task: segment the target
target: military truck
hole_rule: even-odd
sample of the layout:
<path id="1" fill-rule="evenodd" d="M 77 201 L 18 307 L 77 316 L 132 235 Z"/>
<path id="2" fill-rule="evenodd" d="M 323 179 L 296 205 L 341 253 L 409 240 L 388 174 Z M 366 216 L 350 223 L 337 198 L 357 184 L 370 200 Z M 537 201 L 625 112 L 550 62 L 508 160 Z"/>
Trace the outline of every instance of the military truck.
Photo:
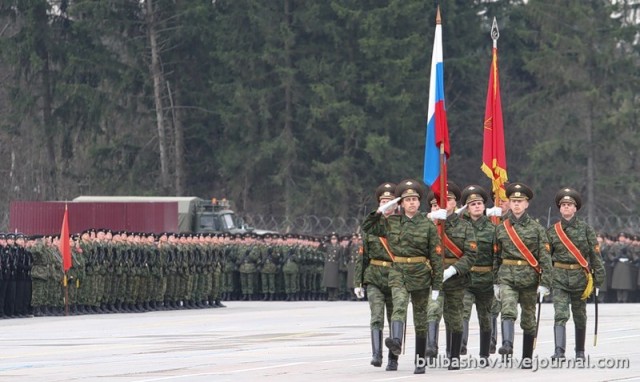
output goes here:
<path id="1" fill-rule="evenodd" d="M 69 201 L 11 201 L 9 227 L 11 231 L 20 232 L 27 234 L 59 234 L 65 207 L 69 212 L 70 232 L 81 232 L 90 228 L 104 228 L 137 232 L 226 233 L 242 233 L 251 232 L 262 234 L 272 231 L 257 230 L 247 226 L 241 218 L 237 216 L 226 199 L 215 199 L 207 200 L 196 197 L 158 197 L 136 196 L 81 196 Z"/>
<path id="2" fill-rule="evenodd" d="M 237 216 L 231 208 L 229 200 L 223 199 L 219 200 L 215 198 L 208 200 L 196 197 L 133 196 L 80 196 L 72 200 L 73 202 L 90 203 L 142 203 L 149 202 L 153 203 L 172 202 L 177 202 L 178 206 L 178 230 L 182 233 L 193 232 L 198 233 L 202 232 L 209 233 L 229 232 L 230 233 L 243 233 L 253 231 L 253 227 L 247 227 L 241 218 Z"/>

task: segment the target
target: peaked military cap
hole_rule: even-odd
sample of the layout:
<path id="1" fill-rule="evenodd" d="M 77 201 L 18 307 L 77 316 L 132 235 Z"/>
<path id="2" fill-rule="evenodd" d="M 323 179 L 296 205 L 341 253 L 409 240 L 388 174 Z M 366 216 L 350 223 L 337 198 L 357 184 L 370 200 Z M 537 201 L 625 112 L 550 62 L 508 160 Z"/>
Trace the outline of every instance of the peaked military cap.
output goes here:
<path id="1" fill-rule="evenodd" d="M 509 184 L 506 189 L 506 194 L 507 198 L 511 199 L 520 200 L 531 200 L 533 197 L 533 191 L 529 187 L 522 183 L 515 182 Z"/>
<path id="2" fill-rule="evenodd" d="M 425 192 L 424 185 L 420 182 L 416 180 L 412 179 L 407 179 L 400 182 L 396 187 L 395 195 L 402 198 L 409 197 L 417 197 L 421 199 Z"/>
<path id="3" fill-rule="evenodd" d="M 460 201 L 461 199 L 461 191 L 459 187 L 456 183 L 452 181 L 448 181 L 447 184 L 447 191 L 448 197 L 452 197 L 451 196 L 455 197 L 456 201 Z"/>
<path id="4" fill-rule="evenodd" d="M 395 194 L 396 184 L 388 182 L 385 182 L 377 187 L 375 192 L 376 200 L 380 202 L 380 199 L 393 199 L 395 198 Z"/>
<path id="5" fill-rule="evenodd" d="M 581 208 L 582 202 L 580 193 L 576 190 L 571 188 L 563 188 L 557 192 L 555 198 L 555 203 L 559 209 L 561 203 L 573 203 L 578 211 Z"/>
<path id="6" fill-rule="evenodd" d="M 489 199 L 489 195 L 485 189 L 478 185 L 469 185 L 463 189 L 461 197 L 461 203 L 466 204 L 476 201 L 482 201 L 486 204 Z"/>

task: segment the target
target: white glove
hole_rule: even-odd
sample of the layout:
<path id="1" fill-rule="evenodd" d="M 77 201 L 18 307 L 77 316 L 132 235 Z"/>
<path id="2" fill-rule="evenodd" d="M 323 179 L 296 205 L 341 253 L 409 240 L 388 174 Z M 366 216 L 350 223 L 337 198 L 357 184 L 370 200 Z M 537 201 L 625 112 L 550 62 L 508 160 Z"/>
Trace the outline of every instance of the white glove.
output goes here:
<path id="1" fill-rule="evenodd" d="M 365 295 L 365 293 L 364 288 L 360 287 L 356 287 L 355 289 L 354 287 L 354 293 L 358 299 L 363 299 Z"/>
<path id="2" fill-rule="evenodd" d="M 486 211 L 486 215 L 489 217 L 495 216 L 497 217 L 501 217 L 502 215 L 502 209 L 499 207 L 493 207 L 491 208 L 487 208 Z"/>
<path id="3" fill-rule="evenodd" d="M 467 204 L 466 204 L 461 207 L 455 210 L 455 213 L 458 214 L 462 213 L 467 207 Z"/>
<path id="4" fill-rule="evenodd" d="M 457 271 L 455 267 L 454 266 L 450 266 L 450 267 L 444 270 L 443 275 L 443 283 L 447 281 L 448 279 L 457 274 Z"/>
<path id="5" fill-rule="evenodd" d="M 432 290 L 431 298 L 434 302 L 435 301 L 438 299 L 439 295 L 439 291 L 437 290 Z"/>
<path id="6" fill-rule="evenodd" d="M 621 258 L 617 261 L 624 263 L 628 262 L 630 260 L 627 258 Z"/>
<path id="7" fill-rule="evenodd" d="M 540 285 L 537 289 L 537 292 L 539 295 L 540 302 L 542 302 L 544 298 L 544 296 L 548 295 L 550 292 L 548 288 L 544 286 Z"/>
<path id="8" fill-rule="evenodd" d="M 435 211 L 432 211 L 430 214 L 430 218 L 433 220 L 446 220 L 447 218 L 447 213 L 446 209 L 439 209 Z"/>
<path id="9" fill-rule="evenodd" d="M 493 287 L 494 291 L 494 295 L 497 301 L 500 301 L 500 285 L 498 284 L 494 284 Z"/>
<path id="10" fill-rule="evenodd" d="M 384 204 L 377 209 L 377 212 L 383 214 L 388 210 L 396 207 L 397 203 L 401 200 L 401 197 L 398 197 Z"/>
<path id="11" fill-rule="evenodd" d="M 599 293 L 600 288 L 596 287 L 595 290 L 595 295 L 596 297 L 600 294 Z"/>

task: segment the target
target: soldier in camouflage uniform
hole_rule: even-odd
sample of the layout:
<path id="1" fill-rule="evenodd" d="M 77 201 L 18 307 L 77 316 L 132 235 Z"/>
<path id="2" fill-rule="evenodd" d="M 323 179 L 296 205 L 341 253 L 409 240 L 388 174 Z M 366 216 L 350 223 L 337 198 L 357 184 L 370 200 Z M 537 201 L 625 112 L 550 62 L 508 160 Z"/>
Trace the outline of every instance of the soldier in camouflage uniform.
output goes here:
<path id="1" fill-rule="evenodd" d="M 241 280 L 241 288 L 244 301 L 251 301 L 253 298 L 257 268 L 257 263 L 260 257 L 259 249 L 255 246 L 255 240 L 247 234 L 245 234 L 241 244 L 237 261 L 237 266 L 238 264 Z"/>
<path id="2" fill-rule="evenodd" d="M 372 354 L 371 365 L 379 368 L 382 364 L 382 339 L 385 317 L 385 307 L 387 320 L 391 327 L 391 314 L 393 310 L 392 292 L 388 282 L 389 272 L 392 266 L 392 260 L 380 241 L 379 237 L 364 233 L 362 255 L 358 257 L 355 269 L 354 292 L 358 298 L 364 298 L 364 289 L 366 289 L 371 315 L 370 322 Z M 395 184 L 387 182 L 377 187 L 375 195 L 380 207 L 395 198 Z M 397 364 L 398 356 L 389 351 L 387 369 L 388 371 L 397 370 Z M 394 211 L 390 209 L 386 211 L 385 216 L 391 215 Z"/>
<path id="3" fill-rule="evenodd" d="M 418 364 L 418 356 L 424 358 L 427 330 L 427 307 L 431 289 L 431 299 L 436 300 L 443 281 L 442 256 L 442 249 L 435 225 L 423 214 L 419 212 L 420 201 L 424 193 L 424 186 L 416 180 L 408 179 L 399 183 L 396 189 L 396 196 L 401 198 L 402 214 L 389 216 L 385 219 L 382 214 L 384 208 L 380 207 L 366 217 L 362 225 L 363 232 L 385 239 L 394 262 L 389 272 L 389 285 L 392 291 L 393 309 L 391 320 L 391 336 L 385 339 L 385 344 L 396 357 L 401 353 L 404 329 L 406 321 L 408 303 L 411 297 L 416 340 L 416 367 L 413 373 L 424 373 L 424 367 Z"/>
<path id="4" fill-rule="evenodd" d="M 496 250 L 494 256 L 494 279 L 497 283 L 494 287 L 494 293 L 502 304 L 501 314 L 502 318 L 502 345 L 498 352 L 504 356 L 509 357 L 513 354 L 514 324 L 517 317 L 517 304 L 519 303 L 522 311 L 521 320 L 521 327 L 523 331 L 523 368 L 531 368 L 531 361 L 536 330 L 536 320 L 535 316 L 537 295 L 543 296 L 548 295 L 552 280 L 552 269 L 550 255 L 550 245 L 544 228 L 527 214 L 526 210 L 534 192 L 527 186 L 518 182 L 509 184 L 506 188 L 506 194 L 509 199 L 511 212 L 509 218 L 496 228 Z"/>
<path id="5" fill-rule="evenodd" d="M 296 246 L 294 243 L 293 235 L 287 233 L 284 249 L 284 256 L 282 260 L 282 271 L 284 275 L 284 285 L 286 297 L 286 301 L 294 301 L 299 287 L 299 260 Z"/>
<path id="6" fill-rule="evenodd" d="M 582 204 L 581 196 L 576 190 L 569 188 L 563 188 L 556 193 L 555 202 L 559 209 L 562 220 L 546 231 L 551 245 L 551 258 L 553 262 L 553 302 L 555 314 L 554 329 L 555 351 L 552 358 L 556 359 L 565 358 L 566 340 L 566 324 L 570 316 L 570 307 L 573 314 L 576 341 L 575 350 L 577 359 L 585 359 L 586 316 L 586 301 L 590 291 L 586 290 L 588 278 L 592 276 L 597 298 L 599 289 L 605 279 L 605 271 L 594 229 L 576 215 Z"/>
<path id="7" fill-rule="evenodd" d="M 275 298 L 275 279 L 278 267 L 278 253 L 273 244 L 270 233 L 264 236 L 264 243 L 262 246 L 262 250 L 260 254 L 261 258 L 260 259 L 259 265 L 261 280 L 261 288 L 263 295 L 262 301 L 273 301 Z"/>
<path id="8" fill-rule="evenodd" d="M 450 359 L 449 371 L 459 369 L 459 360 L 463 329 L 464 293 L 471 283 L 471 277 L 470 272 L 477 258 L 477 244 L 473 225 L 456 214 L 456 206 L 461 197 L 461 192 L 458 186 L 450 180 L 447 184 L 447 193 L 446 216 L 435 214 L 440 208 L 433 192 L 427 199 L 432 207 L 431 216 L 443 220 L 444 231 L 442 235 L 444 252 L 443 261 L 445 269 L 443 275 L 443 291 L 435 302 L 429 304 L 428 315 L 428 335 L 426 357 L 437 357 L 439 324 L 441 317 L 444 316 L 446 331 L 446 343 L 447 355 Z"/>
<path id="9" fill-rule="evenodd" d="M 480 329 L 480 357 L 489 358 L 490 342 L 492 330 L 491 323 L 491 308 L 494 300 L 493 289 L 493 244 L 495 227 L 485 214 L 485 205 L 489 199 L 489 194 L 481 187 L 477 185 L 469 185 L 462 192 L 462 201 L 467 207 L 466 213 L 462 216 L 473 225 L 478 247 L 478 256 L 474 265 L 471 269 L 471 285 L 465 290 L 464 309 L 463 334 L 461 351 L 462 355 L 466 354 L 469 329 L 469 323 L 472 306 L 475 302 Z"/>

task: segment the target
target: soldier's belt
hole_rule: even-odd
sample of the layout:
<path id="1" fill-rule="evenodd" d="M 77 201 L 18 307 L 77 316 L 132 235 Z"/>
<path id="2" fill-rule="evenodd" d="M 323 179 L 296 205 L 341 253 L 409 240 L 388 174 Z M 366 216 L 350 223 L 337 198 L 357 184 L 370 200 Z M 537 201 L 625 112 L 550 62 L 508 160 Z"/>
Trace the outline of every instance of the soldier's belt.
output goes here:
<path id="1" fill-rule="evenodd" d="M 493 266 L 472 266 L 471 269 L 472 272 L 476 272 L 481 273 L 491 272 L 493 270 Z"/>
<path id="2" fill-rule="evenodd" d="M 403 257 L 395 256 L 394 261 L 394 262 L 401 263 L 427 263 L 428 259 L 427 258 L 423 256 L 413 257 Z"/>
<path id="3" fill-rule="evenodd" d="M 502 261 L 502 265 L 506 265 L 523 266 L 529 266 L 529 263 L 525 260 L 519 260 L 503 259 Z"/>
<path id="4" fill-rule="evenodd" d="M 454 264 L 459 260 L 456 258 L 444 258 L 443 261 L 444 264 L 449 265 Z"/>
<path id="5" fill-rule="evenodd" d="M 556 268 L 558 268 L 568 270 L 582 269 L 582 267 L 580 264 L 576 263 L 570 263 L 572 264 L 566 263 L 554 262 L 553 266 Z"/>
<path id="6" fill-rule="evenodd" d="M 378 266 L 386 267 L 390 267 L 392 266 L 392 262 L 391 261 L 387 261 L 372 259 L 371 261 L 370 259 L 370 264 L 372 264 Z"/>

